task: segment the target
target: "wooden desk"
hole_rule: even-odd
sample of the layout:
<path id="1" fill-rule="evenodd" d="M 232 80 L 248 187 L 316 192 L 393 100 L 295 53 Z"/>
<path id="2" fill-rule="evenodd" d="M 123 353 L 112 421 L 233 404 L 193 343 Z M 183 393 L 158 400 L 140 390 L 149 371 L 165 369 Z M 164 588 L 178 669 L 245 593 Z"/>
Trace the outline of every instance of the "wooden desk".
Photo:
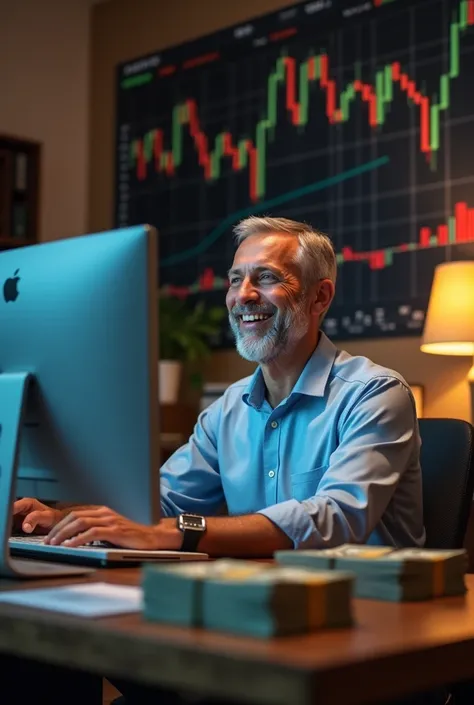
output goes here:
<path id="1" fill-rule="evenodd" d="M 474 575 L 466 577 L 470 590 L 466 598 L 449 598 L 421 604 L 402 604 L 357 600 L 355 606 L 357 625 L 351 629 L 328 631 L 313 635 L 264 641 L 195 630 L 168 627 L 145 622 L 139 615 L 90 620 L 0 604 L 0 659 L 10 667 L 8 657 L 37 660 L 49 664 L 77 669 L 86 673 L 124 678 L 137 682 L 175 689 L 184 688 L 207 695 L 226 696 L 248 703 L 279 705 L 320 705 L 378 703 L 419 690 L 426 690 L 445 683 L 474 677 Z M 137 584 L 140 575 L 137 569 L 101 571 L 83 580 L 100 580 L 125 584 Z M 31 588 L 33 583 L 0 584 L 1 590 L 10 587 Z M 22 685 L 22 699 L 29 703 L 28 685 L 35 686 L 27 680 Z M 57 580 L 35 584 L 43 586 L 67 582 Z"/>

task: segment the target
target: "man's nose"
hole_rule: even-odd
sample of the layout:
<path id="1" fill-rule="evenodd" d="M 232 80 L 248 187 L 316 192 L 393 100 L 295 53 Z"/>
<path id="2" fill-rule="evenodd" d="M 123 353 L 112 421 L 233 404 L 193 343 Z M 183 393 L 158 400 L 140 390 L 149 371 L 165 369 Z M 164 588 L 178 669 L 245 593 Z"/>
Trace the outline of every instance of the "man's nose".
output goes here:
<path id="1" fill-rule="evenodd" d="M 249 278 L 250 277 L 245 277 L 242 281 L 241 285 L 238 292 L 238 299 L 240 304 L 244 304 L 247 302 L 254 302 L 258 300 L 259 294 L 257 290 Z"/>

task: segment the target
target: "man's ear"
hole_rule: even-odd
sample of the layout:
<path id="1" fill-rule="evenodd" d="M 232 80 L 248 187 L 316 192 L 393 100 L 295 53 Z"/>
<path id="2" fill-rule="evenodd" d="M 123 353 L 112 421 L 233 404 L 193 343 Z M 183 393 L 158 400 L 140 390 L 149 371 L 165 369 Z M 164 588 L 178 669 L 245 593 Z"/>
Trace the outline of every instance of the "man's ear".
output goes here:
<path id="1" fill-rule="evenodd" d="M 335 291 L 334 283 L 328 279 L 323 279 L 317 285 L 311 299 L 311 313 L 317 316 L 318 318 L 327 311 L 334 297 Z"/>

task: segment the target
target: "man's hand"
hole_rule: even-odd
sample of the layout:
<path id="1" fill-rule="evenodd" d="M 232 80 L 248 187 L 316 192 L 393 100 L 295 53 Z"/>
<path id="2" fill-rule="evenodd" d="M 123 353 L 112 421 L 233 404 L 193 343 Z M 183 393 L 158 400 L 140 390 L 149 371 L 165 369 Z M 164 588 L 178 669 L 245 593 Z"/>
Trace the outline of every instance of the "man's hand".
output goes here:
<path id="1" fill-rule="evenodd" d="M 176 520 L 163 520 L 156 526 L 148 526 L 135 523 L 106 507 L 90 507 L 81 509 L 72 510 L 53 527 L 44 542 L 49 544 L 76 547 L 95 541 L 105 541 L 124 548 L 148 550 L 168 549 L 177 550 L 181 546 L 182 536 L 176 526 Z"/>
<path id="2" fill-rule="evenodd" d="M 53 509 L 32 498 L 23 498 L 14 502 L 13 509 L 13 525 L 15 529 L 22 530 L 26 533 L 46 534 L 63 518 L 64 514 L 61 510 Z"/>

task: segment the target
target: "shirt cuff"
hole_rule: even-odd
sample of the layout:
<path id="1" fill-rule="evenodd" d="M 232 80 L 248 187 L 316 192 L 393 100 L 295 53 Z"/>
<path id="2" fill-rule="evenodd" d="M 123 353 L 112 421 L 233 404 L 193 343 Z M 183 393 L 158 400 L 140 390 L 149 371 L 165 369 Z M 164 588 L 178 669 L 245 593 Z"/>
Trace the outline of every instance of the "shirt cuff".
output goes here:
<path id="1" fill-rule="evenodd" d="M 293 541 L 293 545 L 295 549 L 314 547 L 317 542 L 317 531 L 313 519 L 304 508 L 301 503 L 294 499 L 291 499 L 263 509 L 256 512 L 265 516 L 277 526 Z"/>

